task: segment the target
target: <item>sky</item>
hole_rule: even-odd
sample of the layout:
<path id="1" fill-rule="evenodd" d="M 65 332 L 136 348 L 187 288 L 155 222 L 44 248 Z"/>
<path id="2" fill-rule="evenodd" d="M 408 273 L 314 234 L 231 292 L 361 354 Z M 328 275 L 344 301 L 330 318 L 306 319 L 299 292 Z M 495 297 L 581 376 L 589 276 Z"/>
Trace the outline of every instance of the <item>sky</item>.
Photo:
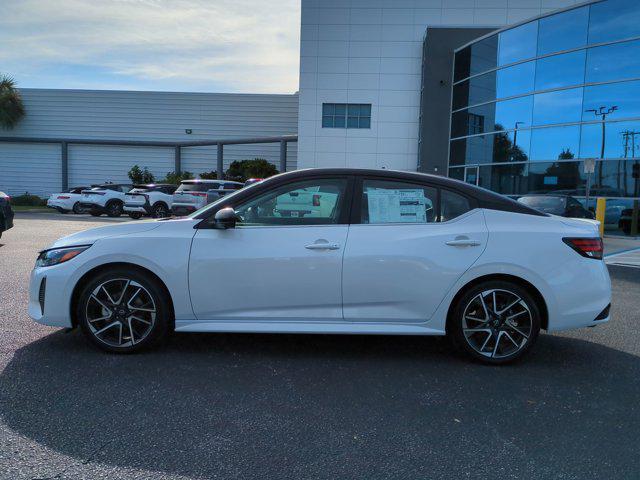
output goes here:
<path id="1" fill-rule="evenodd" d="M 0 73 L 13 77 L 20 88 L 54 88 L 253 93 L 294 93 L 298 88 L 300 12 L 300 0 L 0 0 Z"/>

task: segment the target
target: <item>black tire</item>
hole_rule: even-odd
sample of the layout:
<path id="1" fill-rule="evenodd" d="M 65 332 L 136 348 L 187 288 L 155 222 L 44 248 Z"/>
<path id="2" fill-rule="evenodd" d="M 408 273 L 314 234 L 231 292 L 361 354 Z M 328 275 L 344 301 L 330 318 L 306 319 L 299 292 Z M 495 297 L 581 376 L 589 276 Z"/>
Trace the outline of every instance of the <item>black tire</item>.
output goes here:
<path id="1" fill-rule="evenodd" d="M 79 297 L 76 311 L 79 327 L 90 342 L 101 350 L 114 353 L 134 353 L 156 346 L 167 338 L 172 324 L 173 313 L 167 300 L 167 293 L 156 279 L 135 269 L 118 267 L 103 271 L 87 281 Z M 117 299 L 118 285 L 122 286 L 126 281 L 130 282 L 125 291 L 125 299 L 119 304 L 128 312 L 119 316 L 115 309 L 119 309 L 110 302 L 111 297 L 105 294 L 105 290 L 100 288 L 104 284 Z M 138 315 L 145 315 L 151 326 L 133 320 L 130 324 L 126 315 L 134 313 Z M 155 308 L 155 316 L 151 318 L 150 313 L 134 310 L 134 302 L 143 302 L 140 307 Z M 97 294 L 106 307 L 112 307 L 111 316 L 104 320 L 94 320 L 108 312 L 95 299 Z M 131 342 L 128 324 L 133 326 L 134 338 L 139 335 L 138 341 Z M 114 323 L 99 336 L 95 333 Z M 139 285 L 146 293 L 135 293 Z M 147 295 L 153 302 L 143 303 Z M 116 338 L 120 339 L 122 344 L 118 346 Z M 96 308 L 101 311 L 96 314 Z"/>
<path id="2" fill-rule="evenodd" d="M 91 216 L 98 217 L 102 215 L 102 212 L 98 210 L 91 210 L 90 213 Z"/>
<path id="3" fill-rule="evenodd" d="M 122 215 L 123 211 L 123 202 L 116 200 L 111 200 L 106 204 L 105 208 L 106 212 L 109 217 L 118 217 Z"/>
<path id="4" fill-rule="evenodd" d="M 58 208 L 55 209 L 59 212 L 57 213 L 63 214 L 67 213 L 65 212 L 67 211 L 62 208 L 58 207 Z"/>
<path id="5" fill-rule="evenodd" d="M 75 202 L 77 203 L 74 203 L 73 208 L 72 210 L 74 214 L 80 214 L 84 212 L 80 206 L 79 202 Z"/>
<path id="6" fill-rule="evenodd" d="M 153 218 L 165 218 L 169 216 L 170 216 L 169 208 L 166 204 L 162 202 L 159 202 L 153 205 L 153 212 L 152 214 Z"/>
<path id="7" fill-rule="evenodd" d="M 542 315 L 540 307 L 529 291 L 518 284 L 507 281 L 496 280 L 483 282 L 473 287 L 461 295 L 454 306 L 447 324 L 447 333 L 455 347 L 473 359 L 487 364 L 498 365 L 511 363 L 523 357 L 534 345 L 539 335 Z M 500 311 L 514 301 L 518 302 L 504 312 Z M 499 315 L 495 315 L 494 301 L 497 305 Z M 495 301 L 491 292 L 495 292 Z"/>
<path id="8" fill-rule="evenodd" d="M 141 218 L 142 217 L 142 213 L 138 212 L 128 212 L 129 217 L 132 219 L 137 220 Z"/>

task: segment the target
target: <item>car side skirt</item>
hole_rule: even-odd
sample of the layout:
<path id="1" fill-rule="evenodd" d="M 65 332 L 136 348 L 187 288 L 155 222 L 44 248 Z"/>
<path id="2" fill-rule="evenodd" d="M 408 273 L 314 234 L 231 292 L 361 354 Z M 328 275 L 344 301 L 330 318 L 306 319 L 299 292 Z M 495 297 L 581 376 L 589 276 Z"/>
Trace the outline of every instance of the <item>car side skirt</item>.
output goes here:
<path id="1" fill-rule="evenodd" d="M 445 335 L 445 331 L 427 327 L 423 325 L 376 323 L 334 322 L 323 322 L 295 321 L 291 320 L 282 322 L 274 321 L 263 322 L 243 321 L 202 321 L 176 320 L 175 331 L 180 332 L 225 332 L 248 333 L 277 333 L 324 334 L 362 334 L 399 335 L 433 335 L 440 336 Z"/>

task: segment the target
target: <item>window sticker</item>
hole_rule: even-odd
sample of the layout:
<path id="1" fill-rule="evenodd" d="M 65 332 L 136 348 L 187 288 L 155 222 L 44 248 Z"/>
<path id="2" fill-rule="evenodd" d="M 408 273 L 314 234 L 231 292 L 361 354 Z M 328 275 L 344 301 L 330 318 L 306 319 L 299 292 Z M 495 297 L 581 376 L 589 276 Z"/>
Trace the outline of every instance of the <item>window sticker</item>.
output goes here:
<path id="1" fill-rule="evenodd" d="M 387 189 L 367 188 L 367 193 L 369 216 L 369 223 L 427 223 L 427 209 L 433 209 L 433 205 L 430 199 L 426 198 L 423 189 Z"/>

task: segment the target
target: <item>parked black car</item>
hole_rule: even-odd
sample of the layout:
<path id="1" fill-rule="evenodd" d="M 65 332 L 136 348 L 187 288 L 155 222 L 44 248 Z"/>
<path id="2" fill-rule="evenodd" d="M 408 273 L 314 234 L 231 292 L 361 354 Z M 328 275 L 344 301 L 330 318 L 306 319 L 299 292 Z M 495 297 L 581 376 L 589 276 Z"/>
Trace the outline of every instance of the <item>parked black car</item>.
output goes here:
<path id="1" fill-rule="evenodd" d="M 575 218 L 595 219 L 595 215 L 591 211 L 586 209 L 577 199 L 568 195 L 544 194 L 529 194 L 518 197 L 517 201 L 545 213 L 566 217 Z"/>
<path id="2" fill-rule="evenodd" d="M 618 225 L 621 230 L 627 235 L 631 235 L 631 230 L 633 214 L 633 208 L 627 208 L 629 209 L 624 209 L 621 213 Z M 638 217 L 638 223 L 640 226 L 640 212 L 636 212 L 636 216 Z"/>
<path id="3" fill-rule="evenodd" d="M 0 191 L 0 238 L 3 232 L 13 227 L 14 212 L 13 211 L 10 202 L 10 197 L 4 193 Z"/>

